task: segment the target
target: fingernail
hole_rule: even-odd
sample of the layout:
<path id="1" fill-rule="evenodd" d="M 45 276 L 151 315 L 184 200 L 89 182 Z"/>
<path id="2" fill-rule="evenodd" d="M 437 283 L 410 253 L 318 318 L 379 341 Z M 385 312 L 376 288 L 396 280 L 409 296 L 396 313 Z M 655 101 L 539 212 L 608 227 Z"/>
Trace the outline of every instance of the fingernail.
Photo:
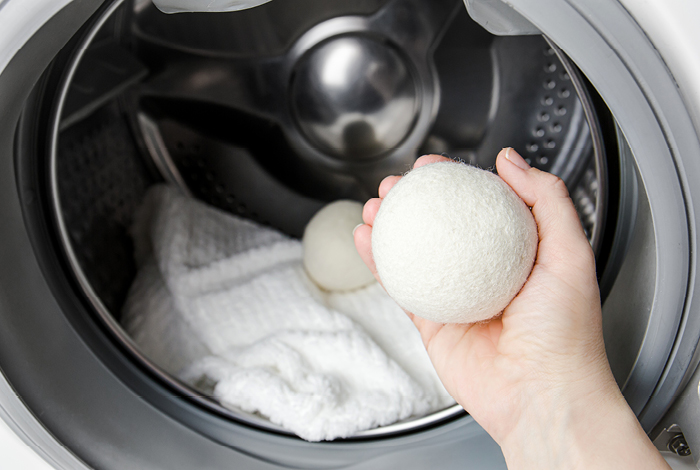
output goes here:
<path id="1" fill-rule="evenodd" d="M 523 170 L 527 170 L 531 168 L 529 164 L 513 149 L 513 148 L 509 147 L 504 149 L 505 151 L 505 158 Z"/>
<path id="2" fill-rule="evenodd" d="M 359 224 L 354 228 L 352 233 L 354 237 L 354 235 L 357 229 L 363 225 L 365 224 L 361 223 Z"/>

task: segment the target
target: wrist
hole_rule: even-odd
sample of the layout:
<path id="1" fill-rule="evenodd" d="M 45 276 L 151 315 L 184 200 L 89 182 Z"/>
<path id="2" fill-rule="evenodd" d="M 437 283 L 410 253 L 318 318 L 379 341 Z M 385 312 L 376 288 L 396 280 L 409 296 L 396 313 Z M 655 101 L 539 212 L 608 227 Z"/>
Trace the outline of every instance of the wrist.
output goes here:
<path id="1" fill-rule="evenodd" d="M 616 469 L 667 468 L 664 460 L 649 440 L 614 382 L 613 387 L 593 393 L 580 390 L 552 389 L 534 394 L 526 411 L 514 429 L 499 442 L 510 470 L 527 469 L 599 469 Z"/>

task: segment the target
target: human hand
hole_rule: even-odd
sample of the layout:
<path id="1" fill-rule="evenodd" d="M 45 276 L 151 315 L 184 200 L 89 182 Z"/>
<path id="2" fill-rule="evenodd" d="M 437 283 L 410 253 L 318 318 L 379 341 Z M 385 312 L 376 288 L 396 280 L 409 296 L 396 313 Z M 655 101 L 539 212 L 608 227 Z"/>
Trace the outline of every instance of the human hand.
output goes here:
<path id="1" fill-rule="evenodd" d="M 642 429 L 620 392 L 611 373 L 604 349 L 600 300 L 595 271 L 595 259 L 564 183 L 553 175 L 531 168 L 513 149 L 503 149 L 495 162 L 499 175 L 531 208 L 538 226 L 539 242 L 536 262 L 525 285 L 500 316 L 487 322 L 474 324 L 439 324 L 408 314 L 418 329 L 435 368 L 447 390 L 501 446 L 510 468 L 669 468 Z M 366 202 L 363 214 L 365 224 L 355 230 L 355 243 L 362 258 L 380 282 L 371 254 L 371 229 L 382 200 L 399 180 L 400 176 L 389 176 L 379 186 L 379 197 Z M 418 159 L 413 168 L 449 159 L 433 154 Z"/>

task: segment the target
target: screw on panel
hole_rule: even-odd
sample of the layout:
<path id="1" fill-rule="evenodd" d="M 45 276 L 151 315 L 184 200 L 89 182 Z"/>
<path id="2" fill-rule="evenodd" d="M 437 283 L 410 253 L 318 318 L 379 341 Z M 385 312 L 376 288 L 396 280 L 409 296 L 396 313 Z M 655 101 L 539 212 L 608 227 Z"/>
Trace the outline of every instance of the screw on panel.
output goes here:
<path id="1" fill-rule="evenodd" d="M 691 456 L 691 450 L 683 434 L 679 433 L 672 437 L 667 446 L 670 451 L 682 457 Z"/>

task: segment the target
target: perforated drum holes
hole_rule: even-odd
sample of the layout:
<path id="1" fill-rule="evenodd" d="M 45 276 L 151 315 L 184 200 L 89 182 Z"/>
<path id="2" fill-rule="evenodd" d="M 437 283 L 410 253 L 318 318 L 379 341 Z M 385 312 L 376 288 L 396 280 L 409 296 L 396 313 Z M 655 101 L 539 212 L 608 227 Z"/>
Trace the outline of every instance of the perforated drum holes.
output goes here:
<path id="1" fill-rule="evenodd" d="M 157 138 L 181 177 L 182 187 L 209 204 L 297 236 L 327 198 L 343 193 L 359 200 L 364 193 L 376 191 L 376 184 L 365 191 L 358 182 L 357 175 L 343 167 L 332 180 L 333 192 L 317 184 L 326 178 L 320 164 L 304 164 L 277 127 L 254 116 L 266 110 L 253 108 L 266 101 L 246 102 L 251 93 L 225 98 L 244 100 L 231 106 L 251 104 L 251 115 L 221 113 L 225 103 L 197 102 L 198 97 L 170 99 L 144 93 L 152 74 L 125 99 L 120 97 L 87 119 L 71 125 L 59 135 L 56 158 L 56 183 L 62 216 L 68 235 L 62 241 L 76 253 L 77 265 L 71 265 L 77 276 L 83 275 L 94 292 L 82 287 L 108 327 L 112 317 L 118 317 L 125 294 L 135 274 L 133 248 L 127 231 L 134 211 L 153 179 L 149 174 L 150 149 L 144 144 L 142 156 L 133 141 L 146 140 L 143 133 L 135 139 L 126 123 L 133 120 L 135 132 L 144 133 L 137 116 L 146 115 L 151 121 Z M 596 168 L 584 112 L 566 64 L 542 37 L 494 38 L 473 24 L 464 10 L 442 38 L 447 47 L 438 46 L 434 56 L 442 96 L 435 120 L 421 138 L 434 150 L 465 158 L 487 169 L 507 136 L 509 144 L 521 148 L 528 163 L 548 171 L 558 167 L 572 185 L 572 195 L 587 233 L 591 236 L 598 217 Z M 198 30 L 182 39 L 182 25 L 169 32 L 165 22 L 178 21 L 186 17 L 157 17 L 164 21 L 161 39 L 155 30 L 129 38 L 138 44 L 132 52 L 154 73 L 166 67 L 176 75 L 178 58 L 185 54 L 192 63 L 186 73 L 209 73 L 217 70 L 211 55 L 197 56 L 181 42 L 201 38 L 200 50 L 222 51 L 207 24 L 234 21 L 241 16 L 197 16 Z M 239 49 L 262 38 L 257 36 L 236 45 Z M 254 87 L 265 83 L 254 79 L 252 92 L 265 92 Z M 170 85 L 188 83 L 186 74 Z M 222 412 L 217 403 L 207 401 L 206 405 Z M 235 35 L 224 35 L 227 41 L 237 40 Z M 468 47 L 459 49 L 466 41 L 475 42 Z M 267 7 L 274 10 L 276 2 L 270 2 Z M 226 32 L 237 28 L 227 24 Z M 208 99 L 224 96 L 213 93 Z M 497 135 L 499 142 L 489 141 Z M 459 61 L 460 67 L 450 68 Z"/>
<path id="2" fill-rule="evenodd" d="M 63 132 L 59 141 L 57 173 L 62 205 L 62 214 L 77 258 L 89 282 L 106 307 L 116 315 L 120 312 L 123 300 L 136 272 L 131 239 L 128 233 L 134 212 L 140 203 L 147 188 L 153 181 L 138 153 L 129 130 L 115 104 L 111 104 L 92 115 L 91 119 L 83 120 Z"/>

